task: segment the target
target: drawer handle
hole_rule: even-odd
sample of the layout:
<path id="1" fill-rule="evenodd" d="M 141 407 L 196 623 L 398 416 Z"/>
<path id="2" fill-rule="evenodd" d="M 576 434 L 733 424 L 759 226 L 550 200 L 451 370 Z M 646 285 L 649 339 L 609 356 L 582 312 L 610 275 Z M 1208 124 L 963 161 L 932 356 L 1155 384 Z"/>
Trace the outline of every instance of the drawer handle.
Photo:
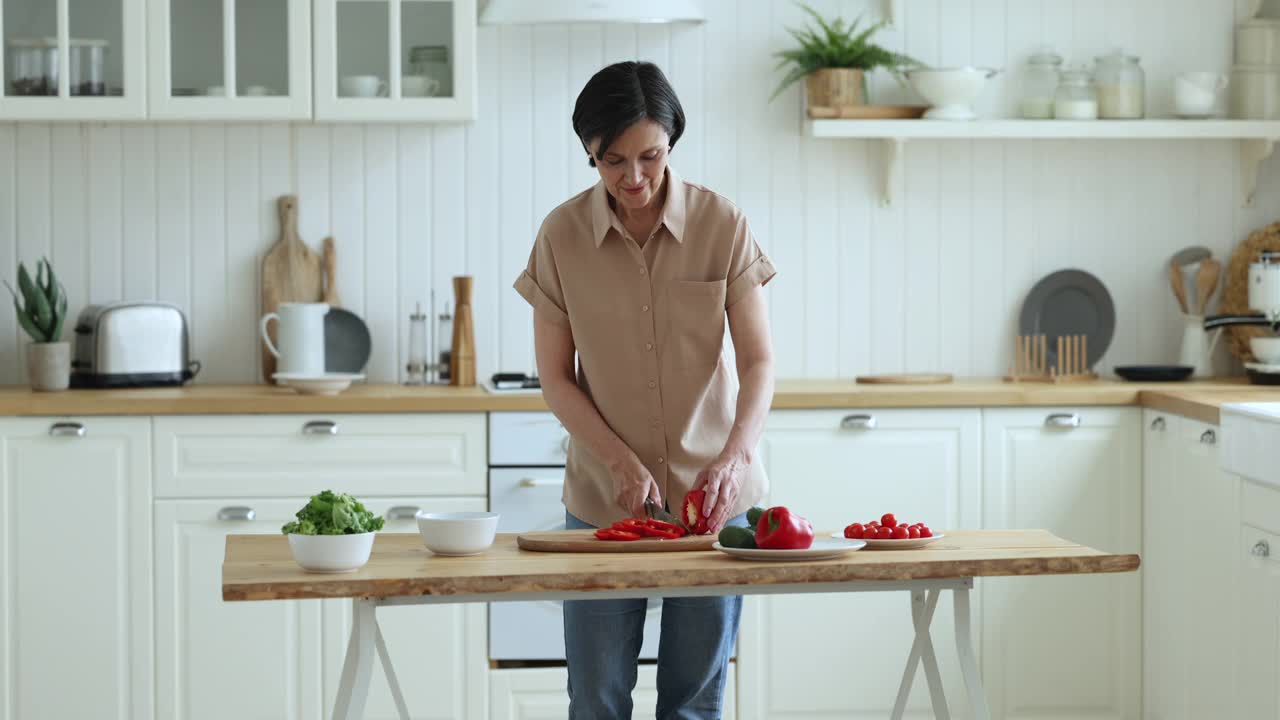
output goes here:
<path id="1" fill-rule="evenodd" d="M 1258 541 L 1251 550 L 1251 555 L 1259 557 L 1269 557 L 1270 549 L 1268 541 L 1264 539 Z"/>
<path id="2" fill-rule="evenodd" d="M 310 421 L 305 423 L 302 430 L 303 434 L 314 435 L 337 435 L 339 429 L 337 423 L 332 421 L 325 420 L 321 421 Z"/>
<path id="3" fill-rule="evenodd" d="M 49 429 L 49 435 L 56 437 L 84 437 L 86 433 L 86 428 L 82 423 L 76 422 L 54 422 Z"/>
<path id="4" fill-rule="evenodd" d="M 1049 415 L 1045 421 L 1045 426 L 1053 428 L 1076 428 L 1080 426 L 1081 422 L 1080 416 L 1075 413 L 1055 413 Z"/>
<path id="5" fill-rule="evenodd" d="M 1210 429 L 1203 432 L 1200 437 L 1200 443 L 1210 445 L 1216 444 L 1216 434 L 1214 430 Z"/>
<path id="6" fill-rule="evenodd" d="M 388 521 L 395 521 L 415 519 L 420 507 L 414 506 L 395 506 L 388 509 L 385 516 Z"/>
<path id="7" fill-rule="evenodd" d="M 527 477 L 519 480 L 519 486 L 523 488 L 552 487 L 558 486 L 561 487 L 565 484 L 563 479 L 539 479 Z"/>
<path id="8" fill-rule="evenodd" d="M 1161 431 L 1165 430 L 1166 426 L 1166 420 L 1162 417 L 1158 417 L 1151 421 L 1150 429 L 1156 431 Z"/>
<path id="9" fill-rule="evenodd" d="M 254 521 L 256 514 L 252 508 L 245 506 L 231 506 L 222 508 L 217 512 L 218 519 L 222 521 Z"/>
<path id="10" fill-rule="evenodd" d="M 840 421 L 840 428 L 845 429 L 869 430 L 875 428 L 877 424 L 876 418 L 873 415 L 859 414 L 846 416 Z"/>

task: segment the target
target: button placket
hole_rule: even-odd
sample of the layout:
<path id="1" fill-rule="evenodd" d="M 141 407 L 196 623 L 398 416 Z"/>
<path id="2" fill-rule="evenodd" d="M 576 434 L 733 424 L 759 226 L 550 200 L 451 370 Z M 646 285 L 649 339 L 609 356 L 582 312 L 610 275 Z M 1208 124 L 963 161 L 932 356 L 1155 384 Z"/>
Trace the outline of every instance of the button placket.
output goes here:
<path id="1" fill-rule="evenodd" d="M 654 294 L 652 275 L 642 263 L 638 274 L 643 280 L 644 289 L 641 307 L 645 354 L 647 375 L 647 405 L 650 409 L 650 420 L 651 446 L 654 454 L 650 456 L 650 461 L 657 464 L 650 469 L 664 499 L 668 494 L 667 458 L 669 451 L 663 418 L 663 407 L 660 368 L 657 355 L 654 351 L 656 340 L 656 312 L 653 312 Z"/>

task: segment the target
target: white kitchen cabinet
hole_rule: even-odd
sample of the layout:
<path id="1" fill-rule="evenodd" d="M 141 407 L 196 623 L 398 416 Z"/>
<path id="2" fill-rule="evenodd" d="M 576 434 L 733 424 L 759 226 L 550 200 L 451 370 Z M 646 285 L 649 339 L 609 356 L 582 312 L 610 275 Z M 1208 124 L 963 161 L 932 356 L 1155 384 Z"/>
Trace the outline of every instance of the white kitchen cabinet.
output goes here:
<path id="1" fill-rule="evenodd" d="M 1143 536 L 1142 572 L 1143 578 L 1144 714 L 1152 720 L 1186 720 L 1187 682 L 1186 625 L 1188 603 L 1184 593 L 1182 552 L 1190 540 L 1184 530 L 1184 518 L 1191 510 L 1184 505 L 1189 492 L 1185 485 L 1187 474 L 1179 471 L 1183 448 L 1181 440 L 1183 418 L 1147 409 L 1143 415 L 1144 432 L 1143 449 Z"/>
<path id="2" fill-rule="evenodd" d="M 145 0 L 0 0 L 0 34 L 5 42 L 0 65 L 3 69 L 3 93 L 0 97 L 0 119 L 55 121 L 141 119 L 146 116 L 146 33 Z"/>
<path id="3" fill-rule="evenodd" d="M 486 492 L 486 434 L 484 413 L 433 414 L 253 415 L 156 417 L 156 492 L 158 497 L 307 497 L 324 489 L 353 494 L 362 499 L 372 496 L 483 496 Z"/>
<path id="4" fill-rule="evenodd" d="M 759 451 L 771 483 L 769 505 L 786 505 L 810 520 L 818 532 L 837 532 L 850 522 L 865 521 L 889 511 L 939 530 L 981 525 L 981 416 L 979 410 L 938 410 L 818 411 L 773 411 L 768 418 Z M 909 592 L 747 597 L 738 648 L 740 717 L 779 720 L 790 718 L 885 718 L 890 713 L 914 635 Z M 955 701 L 966 697 L 955 652 L 937 653 L 947 695 Z M 952 647 L 953 617 L 950 594 L 942 596 L 932 626 L 939 648 Z M 911 717 L 933 717 L 923 676 L 914 684 L 907 714 Z"/>
<path id="5" fill-rule="evenodd" d="M 563 667 L 542 668 L 495 669 L 491 672 L 489 720 L 563 720 L 568 713 L 567 672 Z M 632 693 L 634 717 L 651 717 L 657 700 L 656 665 L 644 664 L 639 667 L 636 686 Z M 736 669 L 731 662 L 731 669 L 727 676 L 721 718 L 725 720 L 735 720 L 739 715 L 737 708 Z"/>
<path id="6" fill-rule="evenodd" d="M 1233 716 L 1243 718 L 1280 718 L 1280 616 L 1280 491 L 1245 479 L 1241 484 L 1240 505 L 1241 522 L 1236 564 L 1240 584 L 1235 595 L 1236 645 L 1234 649 L 1238 705 Z"/>
<path id="7" fill-rule="evenodd" d="M 311 118 L 311 27 L 310 0 L 149 0 L 149 77 L 150 117 L 156 119 L 204 120 L 281 120 Z"/>
<path id="8" fill-rule="evenodd" d="M 81 419 L 0 418 L 0 559 L 0 718 L 7 720 L 38 718 L 97 718 L 121 720 L 145 720 L 154 717 L 152 697 L 150 466 L 149 419 L 96 417 Z"/>
<path id="9" fill-rule="evenodd" d="M 315 114 L 316 120 L 361 122 L 365 121 L 418 122 L 465 121 L 475 117 L 476 0 L 314 0 Z"/>
<path id="10" fill-rule="evenodd" d="M 408 709 L 414 720 L 480 719 L 486 717 L 488 663 L 487 652 L 487 611 L 484 603 L 380 607 L 376 615 Z M 332 709 L 340 678 L 352 621 L 352 600 L 324 600 L 323 607 L 324 669 L 324 708 Z M 430 512 L 485 511 L 486 498 L 437 498 L 419 497 L 369 500 L 364 503 L 369 510 L 388 518 L 383 533 L 418 533 L 413 513 L 419 509 Z M 400 720 L 380 663 L 373 672 L 364 716 L 365 720 Z"/>
<path id="11" fill-rule="evenodd" d="M 241 718 L 308 720 L 321 716 L 321 601 L 222 602 L 221 566 L 227 534 L 276 534 L 308 500 L 304 497 L 292 499 L 163 500 L 155 502 L 156 584 L 157 717 L 178 720 Z"/>
<path id="12" fill-rule="evenodd" d="M 982 672 L 994 716 L 1008 720 L 1020 718 L 1138 718 L 1141 704 L 1142 586 L 1139 572 L 1110 575 L 980 579 L 983 606 Z M 1029 408 L 984 410 L 984 515 L 987 528 L 1044 528 L 1063 538 L 1110 552 L 1137 553 L 1141 546 L 1141 412 L 1134 408 Z"/>

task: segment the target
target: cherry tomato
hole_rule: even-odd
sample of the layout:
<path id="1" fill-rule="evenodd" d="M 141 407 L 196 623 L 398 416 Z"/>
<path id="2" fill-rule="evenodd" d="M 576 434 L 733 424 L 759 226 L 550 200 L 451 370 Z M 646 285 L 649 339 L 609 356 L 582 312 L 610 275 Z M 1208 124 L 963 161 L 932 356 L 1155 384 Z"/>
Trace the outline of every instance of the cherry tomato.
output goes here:
<path id="1" fill-rule="evenodd" d="M 898 526 L 892 529 L 892 539 L 909 539 L 909 529 L 903 526 Z"/>
<path id="2" fill-rule="evenodd" d="M 872 528 L 878 528 L 880 527 L 880 523 L 876 520 L 872 520 L 865 526 L 867 527 Z"/>
<path id="3" fill-rule="evenodd" d="M 932 533 L 930 529 L 926 526 L 922 525 L 919 529 L 920 537 L 925 538 L 932 537 Z"/>
<path id="4" fill-rule="evenodd" d="M 876 539 L 883 540 L 892 539 L 894 531 L 893 529 L 885 527 L 880 527 L 877 531 Z"/>
<path id="5" fill-rule="evenodd" d="M 860 523 L 853 523 L 845 528 L 844 535 L 846 538 L 857 539 L 863 539 L 865 532 L 865 527 Z"/>
<path id="6" fill-rule="evenodd" d="M 882 516 L 880 523 L 885 527 L 894 528 L 898 523 L 893 513 L 887 513 Z"/>
<path id="7" fill-rule="evenodd" d="M 908 530 L 910 539 L 917 539 L 921 537 L 919 527 L 915 526 L 911 526 Z"/>

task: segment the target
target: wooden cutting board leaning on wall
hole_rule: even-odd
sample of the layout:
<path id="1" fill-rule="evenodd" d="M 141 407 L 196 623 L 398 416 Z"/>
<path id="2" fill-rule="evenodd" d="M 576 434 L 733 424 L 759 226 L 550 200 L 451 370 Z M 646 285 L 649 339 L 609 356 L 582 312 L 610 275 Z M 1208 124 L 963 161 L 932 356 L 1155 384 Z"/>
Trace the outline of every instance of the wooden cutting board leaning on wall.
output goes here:
<path id="1" fill-rule="evenodd" d="M 297 229 L 297 196 L 281 196 L 278 201 L 280 224 L 280 238 L 264 258 L 262 269 L 262 316 L 275 311 L 284 302 L 326 302 L 335 307 L 338 302 L 335 283 L 336 259 L 333 237 L 325 238 L 322 257 L 311 250 L 300 238 Z M 276 370 L 276 359 L 267 348 L 265 343 L 261 343 L 263 379 L 269 383 L 274 382 L 272 377 Z M 274 344 L 276 338 L 276 323 L 270 323 L 268 332 Z"/>

